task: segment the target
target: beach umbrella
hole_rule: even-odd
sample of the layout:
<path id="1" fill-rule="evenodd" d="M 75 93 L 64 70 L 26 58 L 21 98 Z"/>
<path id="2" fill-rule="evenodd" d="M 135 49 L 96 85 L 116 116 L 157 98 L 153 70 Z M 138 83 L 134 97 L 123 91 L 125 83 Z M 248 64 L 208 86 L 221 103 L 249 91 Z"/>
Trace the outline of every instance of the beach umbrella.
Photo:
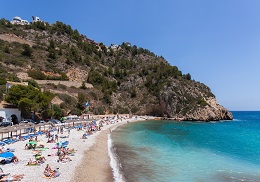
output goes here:
<path id="1" fill-rule="evenodd" d="M 49 121 L 45 124 L 48 125 L 50 126 L 48 127 L 52 127 L 53 125 L 53 123 Z"/>
<path id="2" fill-rule="evenodd" d="M 0 139 L 3 139 L 3 135 L 5 132 L 4 128 L 0 128 L 0 133 L 2 134 L 2 138 Z"/>
<path id="3" fill-rule="evenodd" d="M 4 133 L 8 133 L 8 138 L 9 136 L 9 132 L 12 132 L 17 131 L 16 128 L 17 127 L 8 126 L 3 129 Z"/>
<path id="4" fill-rule="evenodd" d="M 20 130 L 24 129 L 28 129 L 33 127 L 35 125 L 33 124 L 25 123 L 27 124 L 20 125 L 19 128 Z M 29 130 L 26 130 L 26 134 L 28 131 Z"/>
<path id="5" fill-rule="evenodd" d="M 23 126 L 27 125 L 27 123 L 20 123 L 19 126 Z"/>
<path id="6" fill-rule="evenodd" d="M 36 126 L 36 124 L 32 123 L 28 123 L 28 126 L 31 128 Z"/>
<path id="7" fill-rule="evenodd" d="M 40 123 L 37 125 L 39 128 L 40 131 L 41 129 L 41 127 L 44 126 L 44 131 L 45 129 L 45 123 Z"/>
<path id="8" fill-rule="evenodd" d="M 24 130 L 27 125 L 27 123 L 20 123 L 18 126 L 19 131 L 20 129 L 20 133 L 21 135 L 21 130 L 22 130 L 23 128 Z"/>
<path id="9" fill-rule="evenodd" d="M 22 124 L 24 125 L 19 125 L 17 129 L 20 130 L 20 134 L 21 134 L 21 130 L 23 130 L 24 128 L 24 130 L 29 128 L 31 127 L 27 124 Z"/>

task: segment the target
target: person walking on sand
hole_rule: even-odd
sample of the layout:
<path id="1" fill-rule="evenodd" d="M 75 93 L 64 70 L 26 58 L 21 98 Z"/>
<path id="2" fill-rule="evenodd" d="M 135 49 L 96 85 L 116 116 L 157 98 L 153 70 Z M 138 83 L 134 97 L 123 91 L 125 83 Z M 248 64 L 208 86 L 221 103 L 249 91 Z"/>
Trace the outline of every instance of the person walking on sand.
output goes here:
<path id="1" fill-rule="evenodd" d="M 55 141 L 58 142 L 58 135 L 56 133 L 55 137 Z"/>

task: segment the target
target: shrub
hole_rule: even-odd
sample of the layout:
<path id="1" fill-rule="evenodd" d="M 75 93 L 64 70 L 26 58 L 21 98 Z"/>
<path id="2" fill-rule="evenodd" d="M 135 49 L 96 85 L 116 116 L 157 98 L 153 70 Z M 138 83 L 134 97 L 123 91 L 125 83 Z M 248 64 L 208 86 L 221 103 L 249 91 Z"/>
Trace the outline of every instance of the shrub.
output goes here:
<path id="1" fill-rule="evenodd" d="M 67 86 L 62 84 L 58 84 L 58 86 L 57 87 L 61 89 L 66 90 L 67 88 Z"/>
<path id="2" fill-rule="evenodd" d="M 34 79 L 39 80 L 45 80 L 46 79 L 46 75 L 39 70 L 30 70 L 26 73 L 28 73 L 28 75 Z"/>
<path id="3" fill-rule="evenodd" d="M 22 55 L 29 57 L 31 57 L 33 52 L 33 49 L 27 44 L 23 44 L 23 50 Z"/>
<path id="4" fill-rule="evenodd" d="M 40 88 L 38 84 L 35 80 L 31 79 L 29 79 L 24 81 L 28 82 L 28 85 L 33 85 L 31 86 L 35 87 L 39 89 Z"/>
<path id="5" fill-rule="evenodd" d="M 91 92 L 89 93 L 93 98 L 94 100 L 98 100 L 97 94 L 95 92 Z"/>

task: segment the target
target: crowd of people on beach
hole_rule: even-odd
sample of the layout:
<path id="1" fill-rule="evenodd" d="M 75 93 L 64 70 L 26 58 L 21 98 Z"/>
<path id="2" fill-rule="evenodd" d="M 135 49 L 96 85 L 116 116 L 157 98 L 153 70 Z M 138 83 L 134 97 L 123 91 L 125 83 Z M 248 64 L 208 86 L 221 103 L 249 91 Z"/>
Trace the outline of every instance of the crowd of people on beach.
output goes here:
<path id="1" fill-rule="evenodd" d="M 25 151 L 26 150 L 32 151 L 32 157 L 24 164 L 27 166 L 36 166 L 45 164 L 49 160 L 48 157 L 51 156 L 57 156 L 57 163 L 66 163 L 72 161 L 71 156 L 74 156 L 77 150 L 73 148 L 68 148 L 69 142 L 65 140 L 70 137 L 71 130 L 83 131 L 84 132 L 81 138 L 85 140 L 91 135 L 96 132 L 100 131 L 103 126 L 106 125 L 113 124 L 119 121 L 120 118 L 115 117 L 104 117 L 98 120 L 93 120 L 89 122 L 76 122 L 72 124 L 66 124 L 58 125 L 54 127 L 50 126 L 47 130 L 36 131 L 35 127 L 33 132 L 28 134 L 23 134 L 30 137 L 23 136 L 20 134 L 17 138 L 17 142 L 22 141 L 27 141 L 24 147 Z M 48 163 L 43 172 L 43 178 L 55 178 L 61 175 L 58 167 L 53 171 Z M 24 176 L 24 174 L 19 174 L 11 176 L 10 174 L 6 175 L 2 172 L 2 176 L 0 173 L 0 181 L 5 181 L 9 180 L 14 181 L 20 181 Z M 0 164 L 4 165 L 8 165 L 8 163 L 17 163 L 21 162 L 17 156 L 13 154 L 12 158 L 3 158 L 2 161 L 0 159 Z M 52 149 L 57 149 L 56 154 L 49 154 L 46 156 L 43 155 L 43 151 L 48 151 L 49 148 L 46 148 L 45 142 L 54 144 Z M 4 146 L 0 149 L 0 158 L 2 153 L 8 152 Z M 11 153 L 16 152 L 13 149 Z M 66 136 L 63 135 L 66 134 Z"/>

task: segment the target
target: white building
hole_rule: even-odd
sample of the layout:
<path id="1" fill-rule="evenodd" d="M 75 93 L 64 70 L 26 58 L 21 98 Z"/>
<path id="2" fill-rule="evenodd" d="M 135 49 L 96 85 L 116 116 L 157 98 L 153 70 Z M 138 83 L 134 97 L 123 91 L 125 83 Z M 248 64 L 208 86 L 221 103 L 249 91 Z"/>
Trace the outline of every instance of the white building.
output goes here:
<path id="1" fill-rule="evenodd" d="M 42 22 L 42 20 L 40 20 L 40 18 L 36 16 L 32 16 L 32 22 Z"/>
<path id="2" fill-rule="evenodd" d="M 11 22 L 11 24 L 22 25 L 29 25 L 29 22 L 26 20 L 21 19 L 21 17 L 17 16 L 13 17 L 13 18 Z"/>
<path id="3" fill-rule="evenodd" d="M 21 120 L 21 111 L 20 111 L 16 108 L 0 108 L 0 122 L 12 122 L 14 124 L 18 124 Z"/>

